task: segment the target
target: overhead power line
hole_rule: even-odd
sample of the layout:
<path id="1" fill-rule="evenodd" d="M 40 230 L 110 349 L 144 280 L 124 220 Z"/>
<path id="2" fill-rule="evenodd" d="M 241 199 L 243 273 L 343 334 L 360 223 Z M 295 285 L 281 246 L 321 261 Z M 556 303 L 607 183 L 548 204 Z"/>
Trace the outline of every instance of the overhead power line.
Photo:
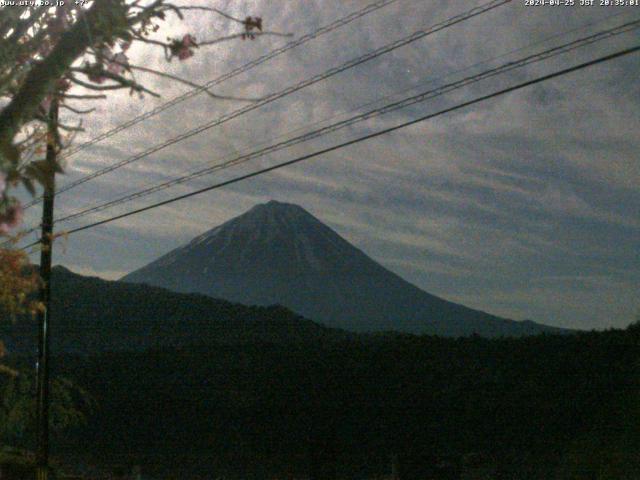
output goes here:
<path id="1" fill-rule="evenodd" d="M 381 0 L 368 5 L 361 9 L 351 13 L 329 24 L 319 28 L 268 53 L 259 57 L 254 60 L 232 70 L 200 86 L 186 92 L 146 112 L 116 126 L 109 130 L 87 141 L 66 150 L 60 157 L 66 159 L 89 147 L 115 135 L 159 114 L 164 111 L 203 92 L 208 89 L 250 70 L 308 42 L 342 27 L 356 20 L 398 1 L 399 0 Z M 23 206 L 25 210 L 41 202 L 42 197 L 37 197 Z"/>
<path id="2" fill-rule="evenodd" d="M 481 73 L 402 100 L 402 102 L 410 102 L 420 96 L 434 97 L 456 88 L 461 88 L 470 83 L 516 68 L 579 48 L 637 28 L 640 18 L 596 33 L 562 45 L 513 61 L 501 66 Z M 263 142 L 266 147 L 234 158 L 149 187 L 141 190 L 135 190 L 117 199 L 76 212 L 55 220 L 59 223 L 68 221 L 124 203 L 130 200 L 141 198 L 156 192 L 243 162 L 300 143 L 309 139 L 298 136 L 285 142 L 281 142 L 276 145 Z M 487 63 L 547 42 L 556 38 L 568 35 L 622 15 L 617 13 L 594 22 L 589 22 L 581 26 L 561 33 L 555 34 L 526 46 L 475 63 L 471 65 L 429 81 L 431 83 L 474 68 Z M 318 130 L 313 131 L 306 134 L 315 138 L 317 133 L 334 131 L 357 122 L 363 116 L 369 116 L 371 111 Z M 362 105 L 351 111 L 357 111 L 392 97 L 388 96 Z M 36 231 L 39 227 L 32 227 L 22 233 L 23 237 Z M 407 92 L 416 88 L 414 86 L 397 93 Z M 335 116 L 313 124 L 323 123 L 337 116 Z M 391 112 L 391 105 L 387 105 L 384 109 Z M 288 133 L 294 133 L 304 128 L 298 128 Z M 281 135 L 273 140 L 287 136 Z M 403 108 L 402 104 L 397 108 Z"/>
<path id="3" fill-rule="evenodd" d="M 82 184 L 146 157 L 167 147 L 187 139 L 289 95 L 324 80 L 402 47 L 410 44 L 437 32 L 511 2 L 513 0 L 493 0 L 434 25 L 424 30 L 419 30 L 408 36 L 386 45 L 298 83 L 285 89 L 271 94 L 257 102 L 224 115 L 213 121 L 208 122 L 126 159 L 87 175 L 60 188 L 55 192 L 59 194 L 68 191 Z M 40 199 L 36 199 L 25 205 L 25 209 L 38 203 Z"/>
<path id="4" fill-rule="evenodd" d="M 595 21 L 586 23 L 578 27 L 551 35 L 545 38 L 519 48 L 505 52 L 493 57 L 484 59 L 471 65 L 453 71 L 428 80 L 424 79 L 410 87 L 389 95 L 372 100 L 351 109 L 334 114 L 327 118 L 298 127 L 256 145 L 257 146 L 270 146 L 272 142 L 290 135 L 333 120 L 347 113 L 357 112 L 393 98 L 393 97 L 416 89 L 420 83 L 434 84 L 436 81 L 445 79 L 472 69 L 481 65 L 504 58 L 515 53 L 530 49 L 535 46 L 547 43 L 552 40 L 569 35 L 622 15 L 627 12 L 618 12 Z M 625 26 L 636 24 L 635 21 L 603 31 L 587 38 L 602 37 L 595 40 L 604 40 L 605 35 L 613 36 L 638 27 L 635 25 L 627 30 L 621 30 Z M 210 167 L 192 172 L 174 180 L 179 180 L 189 175 L 195 175 L 208 169 L 217 169 L 222 164 L 216 164 Z M 146 186 L 143 190 L 133 189 L 122 196 L 126 196 L 146 192 Z M 149 188 L 156 188 L 174 181 L 170 180 Z M 234 161 L 225 159 L 224 163 Z M 563 44 L 564 48 L 570 44 Z M 26 232 L 31 233 L 33 229 Z M 65 220 L 62 217 L 59 221 Z M 512 63 L 520 62 L 520 60 Z M 114 202 L 118 202 L 117 198 Z"/>
<path id="5" fill-rule="evenodd" d="M 576 49 L 590 45 L 602 40 L 640 28 L 640 18 L 603 31 L 554 47 L 545 50 L 456 81 L 417 94 L 315 130 L 225 161 L 126 195 L 111 201 L 73 213 L 55 220 L 57 224 L 72 220 L 116 206 L 166 189 L 186 182 L 254 159 L 319 137 L 342 129 L 349 126 L 437 97 L 480 81 L 560 55 Z"/>
<path id="6" fill-rule="evenodd" d="M 359 10 L 353 12 L 331 23 L 304 35 L 297 39 L 287 43 L 283 46 L 257 58 L 214 79 L 197 88 L 190 90 L 162 104 L 157 107 L 115 127 L 87 141 L 69 149 L 64 153 L 63 158 L 67 158 L 86 148 L 112 136 L 158 114 L 173 106 L 197 95 L 208 89 L 226 81 L 279 56 L 288 51 L 344 26 L 360 18 L 398 1 L 399 0 L 382 0 L 370 4 Z"/>
<path id="7" fill-rule="evenodd" d="M 200 189 L 115 216 L 78 227 L 64 233 L 69 235 L 103 225 L 144 212 L 236 183 L 319 156 L 393 132 L 407 127 L 493 98 L 562 76 L 599 64 L 629 55 L 640 51 L 640 45 L 607 55 L 527 81 L 500 90 L 456 105 L 403 123 L 326 148 L 243 175 L 218 183 Z M 38 241 L 24 247 L 25 249 L 38 245 Z"/>

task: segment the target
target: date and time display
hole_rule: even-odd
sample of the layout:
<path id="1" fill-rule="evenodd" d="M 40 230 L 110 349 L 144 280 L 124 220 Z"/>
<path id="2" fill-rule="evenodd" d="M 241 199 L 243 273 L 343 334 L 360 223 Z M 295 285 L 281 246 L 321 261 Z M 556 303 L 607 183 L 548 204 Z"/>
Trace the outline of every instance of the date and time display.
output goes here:
<path id="1" fill-rule="evenodd" d="M 600 6 L 607 7 L 640 6 L 640 0 L 524 0 L 524 5 L 527 6 L 569 6 Z"/>

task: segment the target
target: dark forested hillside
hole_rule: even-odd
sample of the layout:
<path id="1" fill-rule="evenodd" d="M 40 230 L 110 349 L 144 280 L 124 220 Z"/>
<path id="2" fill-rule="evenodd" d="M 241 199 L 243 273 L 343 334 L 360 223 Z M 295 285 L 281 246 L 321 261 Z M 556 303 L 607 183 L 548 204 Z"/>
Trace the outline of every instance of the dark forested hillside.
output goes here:
<path id="1" fill-rule="evenodd" d="M 52 352 L 90 354 L 109 351 L 134 351 L 157 347 L 206 345 L 217 343 L 264 341 L 306 342 L 345 338 L 348 333 L 321 326 L 282 307 L 252 307 L 214 299 L 198 294 L 181 294 L 155 287 L 106 281 L 98 278 L 80 276 L 62 267 L 55 267 L 53 273 L 52 288 L 55 293 L 52 298 Z M 34 352 L 37 335 L 33 319 L 26 318 L 18 322 L 0 322 L 0 335 L 10 352 L 18 353 Z"/>
<path id="2" fill-rule="evenodd" d="M 475 336 L 456 339 L 395 333 L 357 334 L 325 328 L 280 307 L 248 307 L 197 295 L 180 294 L 157 288 L 91 279 L 58 268 L 55 272 L 52 326 L 54 377 L 70 379 L 95 399 L 86 423 L 52 439 L 55 459 L 68 459 L 70 465 L 95 465 L 102 469 L 128 471 L 137 464 L 152 478 L 257 478 L 368 479 L 388 474 L 394 455 L 403 480 L 446 479 L 640 479 L 640 326 L 618 331 L 492 339 Z M 25 321 L 4 326 L 0 334 L 12 353 L 7 362 L 27 371 L 33 366 L 34 325 Z M 30 444 L 25 430 L 24 447 Z"/>
<path id="3" fill-rule="evenodd" d="M 85 359 L 57 357 L 55 371 L 75 378 L 94 393 L 100 406 L 86 428 L 65 439 L 66 448 L 90 452 L 116 463 L 146 463 L 149 471 L 197 471 L 235 478 L 263 478 L 267 475 L 301 477 L 314 470 L 317 478 L 372 478 L 389 472 L 391 455 L 397 454 L 404 479 L 452 478 L 509 479 L 638 478 L 640 435 L 640 328 L 621 331 L 579 334 L 575 336 L 540 336 L 521 339 L 486 340 L 478 337 L 454 340 L 431 337 L 384 335 L 319 344 L 251 343 L 202 348 L 160 349 L 147 352 L 107 354 Z"/>

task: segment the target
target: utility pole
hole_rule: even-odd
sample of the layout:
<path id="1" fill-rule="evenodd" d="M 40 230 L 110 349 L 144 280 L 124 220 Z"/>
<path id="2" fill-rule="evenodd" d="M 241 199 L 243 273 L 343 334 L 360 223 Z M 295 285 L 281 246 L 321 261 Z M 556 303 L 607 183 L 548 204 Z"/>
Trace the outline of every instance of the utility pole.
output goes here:
<path id="1" fill-rule="evenodd" d="M 50 313 L 50 288 L 52 257 L 53 233 L 53 220 L 55 189 L 55 175 L 57 168 L 58 130 L 58 120 L 59 100 L 55 95 L 50 106 L 48 117 L 47 143 L 45 164 L 43 169 L 44 181 L 44 188 L 41 233 L 40 278 L 41 276 L 40 301 L 44 307 L 38 316 L 39 337 L 38 342 L 37 382 L 37 466 L 36 480 L 47 480 L 49 469 L 49 375 Z"/>
<path id="2" fill-rule="evenodd" d="M 401 479 L 399 455 L 397 453 L 393 453 L 391 456 L 391 480 L 399 480 Z"/>

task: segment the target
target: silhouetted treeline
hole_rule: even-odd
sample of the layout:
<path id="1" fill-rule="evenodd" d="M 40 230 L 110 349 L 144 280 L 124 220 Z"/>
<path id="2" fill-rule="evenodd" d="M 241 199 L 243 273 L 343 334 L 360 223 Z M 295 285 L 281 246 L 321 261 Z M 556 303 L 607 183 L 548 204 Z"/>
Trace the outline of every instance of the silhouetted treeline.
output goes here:
<path id="1" fill-rule="evenodd" d="M 313 480 L 370 478 L 390 474 L 391 458 L 396 458 L 396 473 L 403 479 L 634 479 L 640 478 L 639 452 L 640 442 L 640 325 L 621 331 L 488 340 L 478 337 L 455 339 L 395 334 L 362 335 L 326 328 L 281 307 L 249 307 L 197 295 L 176 294 L 163 289 L 85 278 L 59 269 L 51 324 L 54 374 L 87 389 L 95 405 L 86 424 L 51 440 L 55 455 L 78 465 L 104 465 L 124 472 L 141 463 L 144 472 L 184 479 L 195 472 L 209 478 L 309 477 Z M 36 332 L 33 322 L 3 323 L 0 335 L 23 371 L 33 370 Z M 14 427 L 11 439 L 22 447 L 31 447 L 28 420 L 24 430 Z M 34 393 L 31 385 L 25 385 L 26 396 Z M 15 355 L 32 353 L 20 362 Z"/>
<path id="2" fill-rule="evenodd" d="M 328 342 L 260 343 L 157 350 L 144 352 L 103 354 L 91 358 L 65 356 L 54 359 L 55 372 L 72 378 L 95 396 L 98 406 L 88 425 L 56 440 L 58 453 L 86 454 L 98 462 L 142 463 L 147 472 L 196 472 L 242 478 L 277 476 L 327 478 L 369 478 L 390 473 L 391 456 L 397 454 L 400 478 L 582 479 L 637 478 L 640 471 L 640 328 L 636 326 L 623 331 L 491 340 L 475 337 L 458 340 L 390 334 Z"/>

